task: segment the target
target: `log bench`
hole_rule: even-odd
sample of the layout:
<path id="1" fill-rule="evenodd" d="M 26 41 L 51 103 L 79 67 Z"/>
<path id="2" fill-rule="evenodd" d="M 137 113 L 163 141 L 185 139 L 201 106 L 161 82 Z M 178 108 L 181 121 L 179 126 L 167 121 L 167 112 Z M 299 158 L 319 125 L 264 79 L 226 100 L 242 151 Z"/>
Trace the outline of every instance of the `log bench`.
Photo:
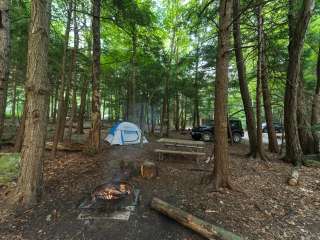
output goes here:
<path id="1" fill-rule="evenodd" d="M 164 159 L 164 155 L 166 154 L 179 155 L 192 156 L 196 156 L 198 161 L 198 159 L 199 157 L 207 155 L 203 152 L 199 152 L 183 151 L 176 150 L 164 149 L 154 149 L 155 153 L 158 153 L 158 159 L 159 161 Z"/>

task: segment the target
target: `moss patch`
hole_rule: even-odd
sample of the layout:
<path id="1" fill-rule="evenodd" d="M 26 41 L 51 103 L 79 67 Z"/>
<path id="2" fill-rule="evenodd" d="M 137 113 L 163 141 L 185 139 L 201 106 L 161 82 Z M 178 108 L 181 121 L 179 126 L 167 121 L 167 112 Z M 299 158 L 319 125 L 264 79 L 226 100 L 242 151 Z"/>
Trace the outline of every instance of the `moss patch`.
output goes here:
<path id="1" fill-rule="evenodd" d="M 16 178 L 18 174 L 20 159 L 21 158 L 19 153 L 0 153 L 0 184 L 6 184 Z"/>

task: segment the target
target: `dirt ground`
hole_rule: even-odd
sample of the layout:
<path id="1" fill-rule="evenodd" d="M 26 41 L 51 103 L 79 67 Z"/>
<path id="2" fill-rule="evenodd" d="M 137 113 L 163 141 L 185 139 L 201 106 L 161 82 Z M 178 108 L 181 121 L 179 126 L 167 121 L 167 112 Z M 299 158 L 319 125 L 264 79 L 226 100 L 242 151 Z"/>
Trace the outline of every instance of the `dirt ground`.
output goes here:
<path id="1" fill-rule="evenodd" d="M 146 160 L 156 161 L 157 157 L 153 151 L 160 144 L 154 139 L 149 139 L 150 143 L 141 148 L 137 146 L 118 146 L 112 147 L 105 144 L 101 153 L 95 156 L 91 156 L 85 153 L 70 153 L 60 152 L 56 159 L 51 158 L 49 152 L 46 153 L 45 164 L 45 183 L 43 200 L 37 207 L 23 212 L 11 212 L 7 210 L 7 195 L 14 190 L 14 185 L 0 187 L 0 239 L 42 239 L 59 240 L 66 239 L 147 240 L 151 239 L 158 240 L 172 239 L 177 240 L 199 240 L 203 238 L 168 218 L 150 209 L 150 201 L 152 197 L 156 196 L 205 220 L 234 232 L 248 239 L 296 239 L 315 240 L 320 238 L 320 169 L 302 167 L 300 184 L 296 187 L 287 186 L 287 180 L 291 170 L 291 166 L 276 159 L 272 160 L 271 164 L 267 165 L 259 160 L 245 158 L 248 148 L 246 144 L 232 145 L 230 149 L 232 180 L 234 187 L 241 191 L 231 191 L 223 193 L 210 191 L 210 185 L 202 184 L 200 180 L 210 172 L 194 170 L 199 168 L 209 170 L 213 168 L 213 163 L 198 162 L 182 157 L 176 157 L 157 162 L 159 169 L 159 176 L 155 179 L 149 181 L 136 176 L 132 181 L 141 189 L 141 200 L 139 206 L 128 221 L 105 220 L 76 220 L 80 211 L 78 207 L 82 200 L 90 194 L 94 187 L 110 179 L 112 175 L 119 171 L 119 162 L 123 160 L 136 162 Z M 207 151 L 210 152 L 211 144 L 207 144 Z M 184 138 L 189 136 L 178 136 Z"/>

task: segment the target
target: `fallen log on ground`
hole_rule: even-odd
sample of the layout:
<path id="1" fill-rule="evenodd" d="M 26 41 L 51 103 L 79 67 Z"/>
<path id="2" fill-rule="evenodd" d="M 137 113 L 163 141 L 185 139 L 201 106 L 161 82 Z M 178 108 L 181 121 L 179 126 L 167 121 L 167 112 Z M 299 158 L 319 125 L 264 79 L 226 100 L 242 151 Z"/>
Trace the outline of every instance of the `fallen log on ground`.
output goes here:
<path id="1" fill-rule="evenodd" d="M 303 159 L 303 164 L 307 167 L 311 167 L 320 168 L 320 161 L 319 161 L 308 159 L 304 160 Z"/>
<path id="2" fill-rule="evenodd" d="M 75 152 L 82 151 L 86 149 L 86 145 L 85 144 L 75 143 L 58 143 L 57 148 L 58 151 L 66 151 Z M 53 142 L 47 142 L 45 147 L 46 147 L 47 150 L 52 150 L 53 144 Z"/>
<path id="3" fill-rule="evenodd" d="M 296 186 L 298 184 L 299 180 L 299 169 L 295 167 L 292 170 L 291 175 L 288 181 L 288 184 L 291 186 Z"/>
<path id="4" fill-rule="evenodd" d="M 158 198 L 153 198 L 151 204 L 151 208 L 162 213 L 163 214 L 175 220 L 184 226 L 189 228 L 198 233 L 204 237 L 211 240 L 217 239 L 226 240 L 239 240 L 243 239 L 243 238 L 233 233 L 228 231 L 221 227 L 219 227 L 204 221 L 194 216 L 187 212 L 173 206 L 166 202 L 165 202 Z"/>

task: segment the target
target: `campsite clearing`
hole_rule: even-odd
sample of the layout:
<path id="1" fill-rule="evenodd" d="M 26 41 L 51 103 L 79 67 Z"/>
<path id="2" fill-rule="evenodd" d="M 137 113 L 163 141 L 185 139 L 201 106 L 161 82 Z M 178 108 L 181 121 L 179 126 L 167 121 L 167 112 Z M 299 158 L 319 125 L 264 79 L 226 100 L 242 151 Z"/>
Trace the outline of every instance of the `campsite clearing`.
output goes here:
<path id="1" fill-rule="evenodd" d="M 246 236 L 250 239 L 300 239 L 308 237 L 312 239 L 319 239 L 320 213 L 318 209 L 320 205 L 320 195 L 319 182 L 313 181 L 320 174 L 319 169 L 303 167 L 300 172 L 301 184 L 296 187 L 289 187 L 286 182 L 291 170 L 290 165 L 274 159 L 272 165 L 267 166 L 259 160 L 248 160 L 245 156 L 248 147 L 243 144 L 230 146 L 230 154 L 231 166 L 233 171 L 232 180 L 234 185 L 240 188 L 244 192 L 230 191 L 223 193 L 216 192 L 212 193 L 208 186 L 200 183 L 202 178 L 211 172 L 193 171 L 193 169 L 205 169 L 209 171 L 213 168 L 212 161 L 207 164 L 203 162 L 185 161 L 184 156 L 177 156 L 166 161 L 158 162 L 158 177 L 151 179 L 135 177 L 134 182 L 141 191 L 141 199 L 140 204 L 127 222 L 103 219 L 99 220 L 78 220 L 79 211 L 78 206 L 90 193 L 96 186 L 110 179 L 119 169 L 119 162 L 124 161 L 155 161 L 157 157 L 153 150 L 162 146 L 153 138 L 149 138 L 150 142 L 142 148 L 138 145 L 132 145 L 115 147 L 108 145 L 104 145 L 103 152 L 93 157 L 84 153 L 70 152 L 59 152 L 58 158 L 54 161 L 49 159 L 50 152 L 46 153 L 45 168 L 45 183 L 43 200 L 39 206 L 29 211 L 14 214 L 7 211 L 5 201 L 14 187 L 2 187 L 0 191 L 0 239 L 111 239 L 115 240 L 132 239 L 147 240 L 152 239 L 157 240 L 182 239 L 203 240 L 201 236 L 183 227 L 172 220 L 150 209 L 150 202 L 153 197 L 158 197 L 175 206 L 187 211 L 209 223 L 220 226 L 242 236 Z M 205 150 L 210 153 L 212 145 L 205 143 Z M 175 138 L 183 137 L 177 134 Z"/>

